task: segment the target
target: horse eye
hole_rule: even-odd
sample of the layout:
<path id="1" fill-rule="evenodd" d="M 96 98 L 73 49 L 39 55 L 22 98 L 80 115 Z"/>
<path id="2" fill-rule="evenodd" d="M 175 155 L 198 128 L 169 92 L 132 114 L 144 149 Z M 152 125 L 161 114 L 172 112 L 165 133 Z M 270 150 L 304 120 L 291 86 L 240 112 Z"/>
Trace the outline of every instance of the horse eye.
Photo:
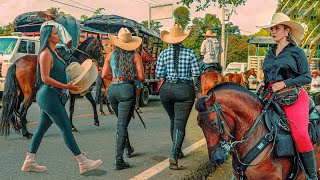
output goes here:
<path id="1" fill-rule="evenodd" d="M 215 121 L 211 121 L 210 124 L 212 127 L 218 127 L 218 123 Z"/>

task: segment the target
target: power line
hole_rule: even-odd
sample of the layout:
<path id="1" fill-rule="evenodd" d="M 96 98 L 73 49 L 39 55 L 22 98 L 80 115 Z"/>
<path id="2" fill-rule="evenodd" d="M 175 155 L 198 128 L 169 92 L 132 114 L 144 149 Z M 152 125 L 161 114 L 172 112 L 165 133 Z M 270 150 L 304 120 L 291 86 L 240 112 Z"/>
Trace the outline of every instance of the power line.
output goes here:
<path id="1" fill-rule="evenodd" d="M 58 1 L 54 0 L 49 0 L 51 1 L 62 4 L 68 6 L 76 8 L 87 11 L 92 12 L 96 12 L 91 10 L 90 10 L 79 7 L 68 4 Z"/>
<path id="2" fill-rule="evenodd" d="M 86 5 L 85 5 L 73 0 L 68 0 L 70 1 L 83 6 L 89 8 L 93 10 L 97 10 L 95 9 L 90 7 Z"/>
<path id="3" fill-rule="evenodd" d="M 156 5 L 160 5 L 161 4 L 153 0 L 148 0 L 150 1 L 156 4 Z"/>

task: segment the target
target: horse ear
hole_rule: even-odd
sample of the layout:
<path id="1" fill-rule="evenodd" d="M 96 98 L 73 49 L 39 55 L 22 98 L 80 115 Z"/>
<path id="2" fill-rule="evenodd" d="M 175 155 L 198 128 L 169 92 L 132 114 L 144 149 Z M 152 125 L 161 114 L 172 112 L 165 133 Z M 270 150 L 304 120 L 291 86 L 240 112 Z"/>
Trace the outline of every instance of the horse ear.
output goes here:
<path id="1" fill-rule="evenodd" d="M 213 89 L 210 94 L 210 98 L 209 98 L 212 103 L 214 103 L 216 98 L 215 95 L 215 93 Z"/>

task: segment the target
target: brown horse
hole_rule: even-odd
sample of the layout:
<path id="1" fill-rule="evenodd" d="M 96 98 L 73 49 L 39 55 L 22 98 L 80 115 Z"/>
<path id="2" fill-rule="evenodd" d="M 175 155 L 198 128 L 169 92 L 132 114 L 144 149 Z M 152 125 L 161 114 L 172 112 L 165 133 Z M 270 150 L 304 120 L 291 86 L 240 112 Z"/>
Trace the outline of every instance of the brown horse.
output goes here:
<path id="1" fill-rule="evenodd" d="M 201 80 L 202 95 L 206 95 L 210 89 L 220 83 L 224 82 L 224 78 L 218 71 L 212 70 L 201 74 L 200 78 Z"/>
<path id="2" fill-rule="evenodd" d="M 196 108 L 199 112 L 198 119 L 198 124 L 202 129 L 207 142 L 209 157 L 210 161 L 214 164 L 220 165 L 228 159 L 230 148 L 232 149 L 232 156 L 234 161 L 239 163 L 239 159 L 243 160 L 247 153 L 263 139 L 266 138 L 269 131 L 264 122 L 257 121 L 258 116 L 262 113 L 264 105 L 256 95 L 243 87 L 233 83 L 224 83 L 214 87 L 212 91 L 210 91 L 208 96 L 205 96 L 199 99 L 196 105 Z M 262 152 L 256 156 L 247 168 L 243 173 L 249 179 L 286 179 L 292 166 L 293 159 L 290 157 L 282 157 L 280 158 L 274 155 L 273 150 L 273 138 L 269 144 L 267 144 Z M 318 145 L 314 145 L 316 160 L 318 165 L 317 169 L 319 172 L 320 158 Z M 233 173 L 237 180 L 242 171 L 233 166 Z M 299 171 L 297 179 L 304 179 L 303 171 Z"/>
<path id="3" fill-rule="evenodd" d="M 9 127 L 10 123 L 15 130 L 19 132 L 21 128 L 21 134 L 29 139 L 33 136 L 28 131 L 26 127 L 27 122 L 26 117 L 28 108 L 30 107 L 35 98 L 36 93 L 38 89 L 35 85 L 36 77 L 37 55 L 27 55 L 20 58 L 13 63 L 8 70 L 7 74 L 6 79 L 3 96 L 3 108 L 2 115 L 0 121 L 0 131 L 5 135 L 9 135 Z M 78 63 L 82 63 L 85 59 L 90 58 L 94 59 L 94 61 L 98 60 L 102 61 L 102 45 L 99 40 L 92 37 L 88 37 L 84 42 L 80 44 L 78 49 L 81 51 L 75 51 L 74 56 Z M 96 108 L 96 104 L 90 92 L 85 94 L 87 99 L 91 102 L 94 112 L 94 124 L 99 127 L 99 122 Z M 70 119 L 73 129 L 72 116 L 74 111 L 75 95 L 71 94 L 70 99 Z M 17 118 L 20 118 L 20 122 L 18 122 Z M 70 62 L 66 62 L 69 64 Z"/>
<path id="4" fill-rule="evenodd" d="M 256 78 L 257 76 L 255 72 L 254 68 L 252 68 L 247 71 L 246 71 L 243 73 L 238 74 L 237 72 L 235 73 L 228 73 L 224 75 L 225 81 L 226 82 L 233 82 L 241 85 L 245 87 L 247 87 L 248 83 L 249 83 L 248 79 L 250 76 L 251 75 L 255 77 Z"/>

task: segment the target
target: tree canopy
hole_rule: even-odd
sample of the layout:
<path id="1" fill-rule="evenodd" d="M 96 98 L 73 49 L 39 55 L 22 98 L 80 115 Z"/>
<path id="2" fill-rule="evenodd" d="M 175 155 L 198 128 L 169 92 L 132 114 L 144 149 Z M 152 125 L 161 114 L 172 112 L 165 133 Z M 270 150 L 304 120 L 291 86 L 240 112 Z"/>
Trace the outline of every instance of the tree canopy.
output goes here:
<path id="1" fill-rule="evenodd" d="M 159 34 L 160 32 L 160 28 L 164 27 L 163 26 L 159 21 L 151 20 L 150 23 L 150 28 L 153 30 L 158 32 Z M 148 20 L 144 20 L 146 21 L 142 21 L 141 23 L 144 27 L 148 28 Z"/>
<path id="2" fill-rule="evenodd" d="M 179 6 L 181 7 L 176 8 L 173 13 L 173 16 L 175 20 L 175 24 L 180 24 L 183 28 L 184 30 L 189 23 L 190 21 L 190 11 L 188 10 L 189 9 L 183 6 Z"/>
<path id="3" fill-rule="evenodd" d="M 181 0 L 180 2 L 184 5 L 185 5 L 189 8 L 191 7 L 189 6 L 195 2 L 197 2 L 198 3 L 196 7 L 197 7 L 197 11 L 202 11 L 211 6 L 212 5 L 220 7 L 218 8 L 229 6 L 227 5 L 232 5 L 233 7 L 237 7 L 245 4 L 247 0 Z"/>

